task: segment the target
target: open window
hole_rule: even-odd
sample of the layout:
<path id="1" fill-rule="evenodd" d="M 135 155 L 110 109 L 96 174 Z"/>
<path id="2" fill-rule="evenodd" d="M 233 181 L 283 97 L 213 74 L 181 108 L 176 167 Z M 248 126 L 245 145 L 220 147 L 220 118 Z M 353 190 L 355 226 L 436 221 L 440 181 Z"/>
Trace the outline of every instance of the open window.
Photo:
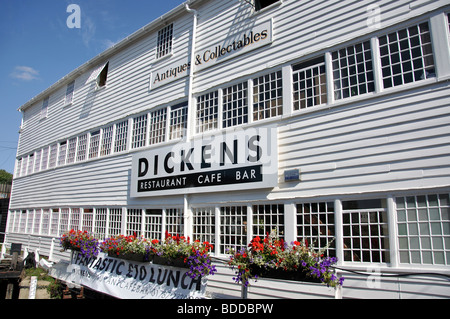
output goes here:
<path id="1" fill-rule="evenodd" d="M 97 87 L 100 88 L 105 86 L 107 81 L 108 70 L 109 62 L 107 62 L 104 66 L 102 70 L 97 77 Z"/>
<path id="2" fill-rule="evenodd" d="M 280 0 L 254 0 L 255 11 L 259 11 L 269 6 L 278 2 L 280 2 Z"/>

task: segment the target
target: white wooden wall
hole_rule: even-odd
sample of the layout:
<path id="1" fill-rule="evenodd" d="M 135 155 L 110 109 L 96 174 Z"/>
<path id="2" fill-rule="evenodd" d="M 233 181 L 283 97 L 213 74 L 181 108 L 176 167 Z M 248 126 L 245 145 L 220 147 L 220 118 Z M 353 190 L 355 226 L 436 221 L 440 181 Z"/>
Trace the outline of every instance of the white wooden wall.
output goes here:
<path id="1" fill-rule="evenodd" d="M 450 74 L 445 74 L 439 78 L 352 99 L 296 112 L 290 111 L 274 121 L 278 124 L 279 166 L 280 185 L 272 190 L 196 195 L 189 196 L 189 204 L 230 203 L 268 200 L 338 198 L 358 194 L 388 194 L 409 190 L 429 190 L 449 188 L 450 182 L 450 101 L 448 78 Z M 283 70 L 285 75 L 291 64 L 324 54 L 329 51 L 429 19 L 443 8 L 450 12 L 449 1 L 374 1 L 380 10 L 380 29 L 368 25 L 368 1 L 303 1 L 285 0 L 275 9 L 253 14 L 246 1 L 201 1 L 195 8 L 199 12 L 196 52 L 201 52 L 217 39 L 273 18 L 273 40 L 272 44 L 195 73 L 193 92 L 198 93 L 221 87 L 232 81 L 250 78 L 267 70 Z M 189 78 L 185 77 L 154 91 L 148 92 L 150 72 L 190 54 L 192 15 L 187 13 L 174 20 L 174 57 L 155 61 L 157 27 L 144 37 L 105 59 L 109 64 L 107 87 L 96 91 L 91 83 L 85 83 L 96 66 L 75 78 L 74 104 L 63 108 L 67 82 L 50 95 L 48 117 L 40 120 L 41 100 L 25 110 L 18 149 L 18 158 L 45 146 L 80 134 L 142 111 L 187 99 Z M 10 209 L 25 209 L 61 207 L 184 205 L 183 196 L 145 199 L 129 198 L 132 151 L 119 154 L 32 174 L 14 179 Z M 386 280 L 376 294 L 382 297 L 420 296 L 416 290 L 425 290 L 431 281 L 409 279 Z M 231 281 L 229 271 L 221 267 L 220 274 L 211 281 L 211 291 L 224 296 L 239 296 L 240 292 Z M 365 277 L 351 276 L 342 296 L 352 298 L 370 296 L 370 291 L 364 288 Z M 301 169 L 301 183 L 283 183 L 283 171 L 293 168 Z M 436 289 L 428 295 L 450 296 L 448 283 L 435 281 Z M 31 240 L 24 234 L 8 234 L 8 242 Z M 37 244 L 33 238 L 31 246 L 47 247 L 49 239 Z M 261 296 L 256 286 L 250 290 L 250 296 Z M 291 94 L 288 80 L 283 92 L 285 96 Z M 292 287 L 284 286 L 283 291 L 292 291 Z M 445 62 L 441 55 L 436 62 Z"/>

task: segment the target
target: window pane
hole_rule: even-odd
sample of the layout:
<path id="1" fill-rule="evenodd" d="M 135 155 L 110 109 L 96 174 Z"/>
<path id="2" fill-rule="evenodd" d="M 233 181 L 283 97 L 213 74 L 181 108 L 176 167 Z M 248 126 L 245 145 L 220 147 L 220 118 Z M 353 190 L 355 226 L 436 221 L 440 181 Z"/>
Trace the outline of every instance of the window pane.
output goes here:
<path id="1" fill-rule="evenodd" d="M 413 26 L 409 28 L 400 30 L 379 38 L 380 48 L 380 56 L 383 69 L 388 68 L 392 71 L 388 72 L 383 72 L 383 82 L 385 88 L 396 86 L 429 78 L 435 76 L 434 60 L 432 50 L 430 32 L 428 27 L 428 23 L 424 23 L 419 26 Z M 386 36 L 389 40 L 389 44 L 386 40 Z"/>
<path id="2" fill-rule="evenodd" d="M 283 104 L 282 91 L 282 73 L 280 71 L 269 74 L 253 79 L 253 120 L 255 121 L 277 116 L 283 114 L 282 109 Z"/>
<path id="3" fill-rule="evenodd" d="M 372 60 L 371 50 L 369 41 L 368 41 L 333 52 L 332 55 L 332 61 L 334 80 L 334 91 L 335 99 L 342 99 L 374 91 L 374 86 Z"/>
<path id="4" fill-rule="evenodd" d="M 447 230 L 450 228 L 450 221 L 447 213 L 450 208 L 448 200 L 448 194 L 428 195 L 401 197 L 396 197 L 397 213 L 398 235 L 400 263 L 417 264 L 429 264 L 448 265 L 449 263 L 447 256 L 450 255 L 450 246 L 445 244 L 450 241 L 450 235 Z"/>

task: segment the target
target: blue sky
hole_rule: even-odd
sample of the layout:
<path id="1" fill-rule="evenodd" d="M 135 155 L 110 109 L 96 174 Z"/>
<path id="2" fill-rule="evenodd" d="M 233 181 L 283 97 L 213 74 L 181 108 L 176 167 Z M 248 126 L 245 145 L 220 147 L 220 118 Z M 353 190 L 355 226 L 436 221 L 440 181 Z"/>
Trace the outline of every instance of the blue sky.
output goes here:
<path id="1" fill-rule="evenodd" d="M 18 139 L 18 132 L 22 115 L 16 110 L 21 106 L 56 82 L 64 76 L 132 33 L 184 2 L 184 0 L 65 0 L 0 0 L 0 147 L 0 168 L 13 173 Z M 71 4 L 79 5 L 81 22 L 80 28 L 69 28 L 66 21 L 73 11 L 67 12 L 67 7 Z"/>

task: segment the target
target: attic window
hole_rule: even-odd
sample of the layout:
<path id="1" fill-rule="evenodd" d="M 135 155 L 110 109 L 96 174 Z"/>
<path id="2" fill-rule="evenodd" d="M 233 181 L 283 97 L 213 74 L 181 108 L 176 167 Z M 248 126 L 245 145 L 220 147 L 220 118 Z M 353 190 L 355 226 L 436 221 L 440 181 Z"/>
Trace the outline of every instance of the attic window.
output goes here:
<path id="1" fill-rule="evenodd" d="M 108 70 L 109 62 L 105 64 L 105 65 L 100 73 L 97 78 L 97 85 L 100 89 L 100 87 L 104 87 L 106 85 L 107 79 Z"/>
<path id="2" fill-rule="evenodd" d="M 254 3 L 255 7 L 255 11 L 259 11 L 275 3 L 279 2 L 279 0 L 255 0 Z"/>
<path id="3" fill-rule="evenodd" d="M 171 24 L 161 29 L 158 33 L 156 58 L 160 58 L 164 56 L 168 55 L 172 52 L 173 30 L 173 24 Z"/>

